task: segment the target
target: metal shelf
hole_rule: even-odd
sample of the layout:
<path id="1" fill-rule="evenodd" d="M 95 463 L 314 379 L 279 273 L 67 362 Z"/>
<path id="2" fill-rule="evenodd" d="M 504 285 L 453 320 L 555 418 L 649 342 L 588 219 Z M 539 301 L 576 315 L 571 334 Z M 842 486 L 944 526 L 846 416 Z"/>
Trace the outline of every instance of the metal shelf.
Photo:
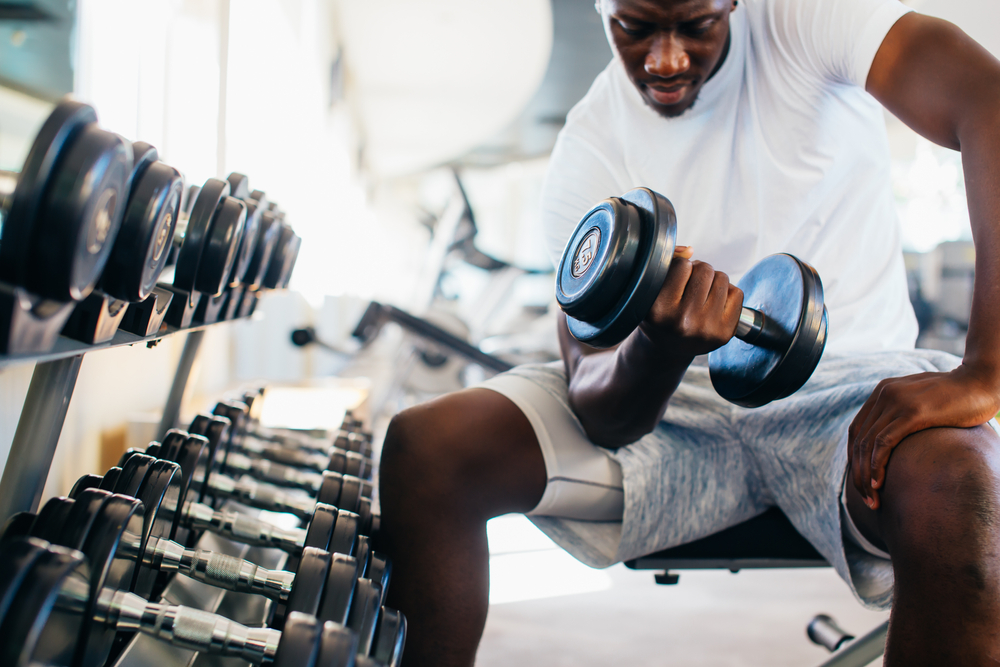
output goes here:
<path id="1" fill-rule="evenodd" d="M 45 363 L 82 355 L 93 352 L 144 343 L 151 347 L 161 340 L 178 333 L 186 333 L 203 330 L 231 322 L 244 321 L 250 318 L 241 318 L 210 324 L 206 324 L 180 329 L 167 326 L 166 330 L 148 337 L 142 337 L 120 330 L 115 335 L 112 340 L 104 343 L 94 344 L 84 343 L 61 335 L 52 351 L 45 353 L 14 355 L 0 355 L 0 369 L 12 366 L 30 363 Z"/>

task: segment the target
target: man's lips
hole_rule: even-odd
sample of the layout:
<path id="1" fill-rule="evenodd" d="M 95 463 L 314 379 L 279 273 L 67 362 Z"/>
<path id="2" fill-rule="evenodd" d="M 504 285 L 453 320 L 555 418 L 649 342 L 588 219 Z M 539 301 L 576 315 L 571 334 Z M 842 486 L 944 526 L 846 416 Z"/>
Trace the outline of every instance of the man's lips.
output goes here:
<path id="1" fill-rule="evenodd" d="M 651 98 L 658 104 L 666 106 L 674 105 L 682 101 L 692 86 L 692 82 L 684 82 L 668 85 L 670 86 L 645 84 L 646 90 Z"/>

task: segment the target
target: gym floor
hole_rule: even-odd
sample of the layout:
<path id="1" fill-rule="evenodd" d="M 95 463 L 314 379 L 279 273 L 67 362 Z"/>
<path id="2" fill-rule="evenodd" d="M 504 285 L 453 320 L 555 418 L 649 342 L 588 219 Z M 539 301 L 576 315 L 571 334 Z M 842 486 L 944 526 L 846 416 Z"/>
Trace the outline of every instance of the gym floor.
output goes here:
<path id="1" fill-rule="evenodd" d="M 496 667 L 514 665 L 545 665 L 549 667 L 605 667 L 609 665 L 693 667 L 817 667 L 829 656 L 826 650 L 811 643 L 804 634 L 807 623 L 820 612 L 832 616 L 843 629 L 860 636 L 884 621 L 888 614 L 864 610 L 832 569 L 746 570 L 734 575 L 727 571 L 683 571 L 676 586 L 656 586 L 652 571 L 632 571 L 620 565 L 602 571 L 590 570 L 564 553 L 521 516 L 507 516 L 491 521 L 491 607 L 476 667 Z"/>

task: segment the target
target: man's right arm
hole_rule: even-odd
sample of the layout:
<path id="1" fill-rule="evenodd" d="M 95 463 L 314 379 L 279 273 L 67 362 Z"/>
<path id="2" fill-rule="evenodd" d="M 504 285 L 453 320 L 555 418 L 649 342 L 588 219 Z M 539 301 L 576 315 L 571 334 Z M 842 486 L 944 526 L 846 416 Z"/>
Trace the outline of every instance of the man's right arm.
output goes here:
<path id="1" fill-rule="evenodd" d="M 728 342 L 735 331 L 743 298 L 741 291 L 730 283 L 727 276 L 704 263 L 690 260 L 690 249 L 678 248 L 660 293 L 650 312 L 637 329 L 615 348 L 604 350 L 589 347 L 573 338 L 561 313 L 559 320 L 559 340 L 569 382 L 569 401 L 592 443 L 614 448 L 630 444 L 653 430 L 663 415 L 670 399 L 695 356 L 708 352 Z"/>

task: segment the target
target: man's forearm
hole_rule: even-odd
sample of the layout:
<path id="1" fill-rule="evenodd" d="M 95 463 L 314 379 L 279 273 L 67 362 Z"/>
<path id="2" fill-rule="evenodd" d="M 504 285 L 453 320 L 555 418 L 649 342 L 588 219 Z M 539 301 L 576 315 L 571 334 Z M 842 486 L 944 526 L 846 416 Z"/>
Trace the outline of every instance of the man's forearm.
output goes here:
<path id="1" fill-rule="evenodd" d="M 641 330 L 637 330 L 615 349 L 597 352 L 573 340 L 561 322 L 561 346 L 569 375 L 569 401 L 592 442 L 609 447 L 624 446 L 651 432 L 665 411 L 668 401 L 679 384 L 692 359 L 669 356 L 658 350 Z"/>
<path id="2" fill-rule="evenodd" d="M 977 376 L 988 382 L 994 391 L 1000 394 L 1000 81 L 998 81 L 990 111 L 972 119 L 959 130 L 969 209 L 976 251 L 976 269 L 972 308 L 964 358 L 964 364 L 977 371 Z"/>

